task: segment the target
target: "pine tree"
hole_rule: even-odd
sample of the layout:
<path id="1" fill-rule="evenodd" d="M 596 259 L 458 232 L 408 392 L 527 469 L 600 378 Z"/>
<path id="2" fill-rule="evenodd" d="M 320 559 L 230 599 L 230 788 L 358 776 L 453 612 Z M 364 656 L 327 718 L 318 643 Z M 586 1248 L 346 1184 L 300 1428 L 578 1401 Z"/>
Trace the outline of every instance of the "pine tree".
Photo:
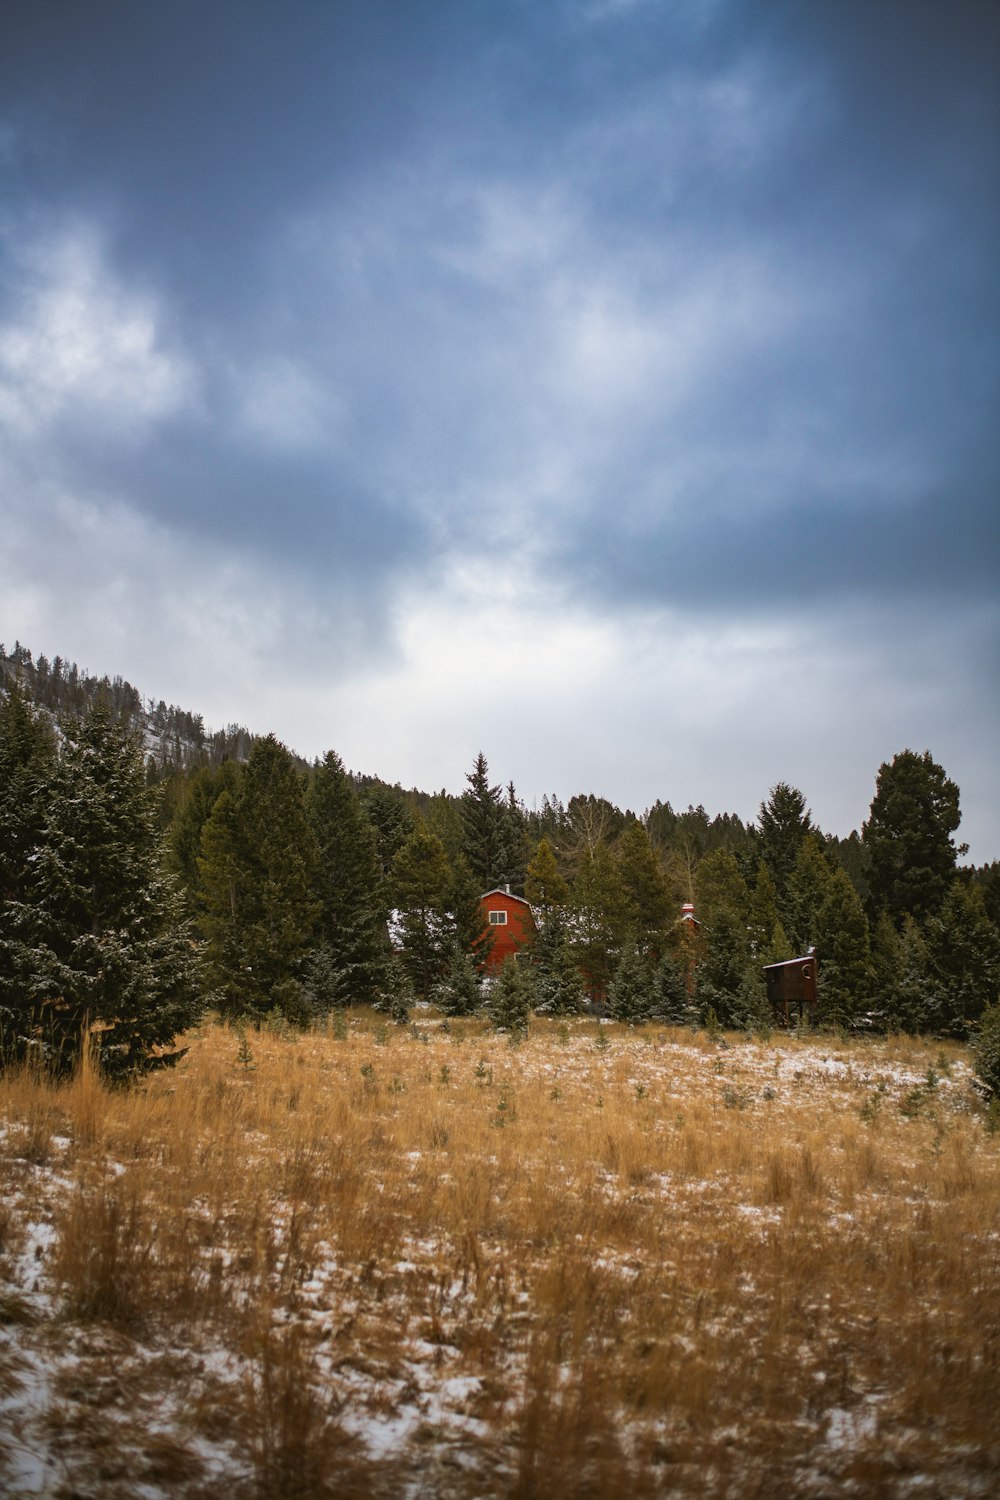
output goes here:
<path id="1" fill-rule="evenodd" d="M 464 854 L 473 873 L 480 886 L 480 894 L 516 878 L 512 865 L 516 862 L 511 844 L 511 822 L 500 787 L 489 785 L 488 765 L 481 751 L 477 756 L 473 769 L 466 777 L 468 785 L 461 798 L 460 807 L 464 829 Z"/>
<path id="2" fill-rule="evenodd" d="M 651 1014 L 652 1018 L 676 1027 L 697 1024 L 697 1009 L 689 992 L 685 965 L 670 951 L 664 953 L 654 972 L 652 979 L 653 1000 Z"/>
<path id="3" fill-rule="evenodd" d="M 559 870 L 552 844 L 547 837 L 542 837 L 527 867 L 525 889 L 525 896 L 544 920 L 553 908 L 565 904 L 569 896 L 569 887 Z"/>
<path id="4" fill-rule="evenodd" d="M 377 1002 L 377 1008 L 388 1013 L 390 1019 L 400 1026 L 408 1023 L 416 996 L 409 972 L 397 955 L 392 955 L 383 972 L 383 988 Z"/>
<path id="5" fill-rule="evenodd" d="M 869 883 L 873 910 L 886 910 L 898 928 L 907 914 L 923 920 L 940 907 L 955 873 L 957 850 L 950 836 L 960 823 L 959 789 L 927 751 L 919 755 L 906 749 L 880 767 L 868 821 L 862 827 L 862 837 L 870 858 Z"/>
<path id="6" fill-rule="evenodd" d="M 788 891 L 788 884 L 805 837 L 817 834 L 802 793 L 784 782 L 780 782 L 772 788 L 768 800 L 761 804 L 757 824 L 757 846 L 759 855 L 768 868 L 780 901 L 784 901 Z"/>
<path id="7" fill-rule="evenodd" d="M 846 871 L 838 867 L 830 873 L 827 891 L 816 915 L 815 944 L 819 961 L 819 999 L 817 1018 L 824 1024 L 846 1026 L 859 1022 L 870 1007 L 873 975 L 868 924 L 861 901 Z"/>
<path id="8" fill-rule="evenodd" d="M 655 852 L 644 827 L 639 822 L 631 822 L 619 838 L 617 855 L 623 898 L 623 909 L 627 933 L 641 951 L 648 954 L 657 954 L 661 951 L 672 916 L 670 895 Z"/>
<path id="9" fill-rule="evenodd" d="M 487 1012 L 494 1029 L 513 1033 L 523 1032 L 527 1027 L 533 996 L 526 966 L 511 955 L 507 957 L 491 981 L 486 1004 Z"/>
<path id="10" fill-rule="evenodd" d="M 393 864 L 403 845 L 415 828 L 415 819 L 405 801 L 401 789 L 380 783 L 376 783 L 365 788 L 361 796 L 361 805 L 374 830 L 376 855 L 383 880 L 389 882 Z"/>
<path id="11" fill-rule="evenodd" d="M 887 912 L 882 912 L 876 927 L 872 943 L 873 991 L 876 1019 L 882 1030 L 913 1033 L 941 1033 L 944 1028 L 944 996 L 935 978 L 924 938 L 919 925 L 912 917 L 904 918 L 902 929 L 898 933 Z"/>
<path id="12" fill-rule="evenodd" d="M 699 1013 L 703 1018 L 711 1008 L 722 1026 L 737 1027 L 745 1024 L 744 1006 L 740 1000 L 745 976 L 751 960 L 746 922 L 740 914 L 729 907 L 719 905 L 712 908 L 712 925 L 704 929 L 706 940 L 706 953 L 695 974 L 695 995 Z"/>
<path id="13" fill-rule="evenodd" d="M 481 1009 L 483 1001 L 483 992 L 480 977 L 471 953 L 456 945 L 447 973 L 434 990 L 434 997 L 440 1010 L 448 1017 L 459 1017 L 473 1015 Z"/>
<path id="14" fill-rule="evenodd" d="M 959 1038 L 967 1037 L 987 1005 L 994 1003 L 1000 995 L 1000 936 L 986 915 L 980 890 L 957 877 L 952 883 L 939 909 L 925 924 L 924 933 L 930 968 L 943 1003 L 942 1030 Z"/>
<path id="15" fill-rule="evenodd" d="M 751 912 L 750 892 L 734 856 L 728 850 L 720 848 L 705 856 L 698 866 L 695 877 L 695 907 L 698 918 L 710 930 L 718 912 L 724 911 L 737 918 L 746 930 L 748 942 Z"/>
<path id="16" fill-rule="evenodd" d="M 983 1013 L 975 1035 L 973 1046 L 974 1068 L 981 1092 L 988 1101 L 1000 1100 L 1000 1001 L 987 1007 Z"/>
<path id="17" fill-rule="evenodd" d="M 817 922 L 819 912 L 829 893 L 833 876 L 833 867 L 815 837 L 808 835 L 802 842 L 793 868 L 787 882 L 785 930 L 796 954 L 804 954 L 812 947 L 817 946 Z"/>
<path id="18" fill-rule="evenodd" d="M 234 792 L 222 792 L 203 828 L 199 863 L 201 923 L 206 939 L 210 972 L 223 1013 L 260 1018 L 276 1007 L 290 1019 L 301 1019 L 300 984 L 319 912 L 315 891 L 317 856 L 315 841 L 306 819 L 302 784 L 289 751 L 272 735 L 256 741 Z"/>
<path id="19" fill-rule="evenodd" d="M 32 843 L 13 899 L 4 899 L 0 962 L 0 1057 L 6 1063 L 33 1059 L 60 1073 L 75 1067 L 88 1036 L 103 1072 L 119 1079 L 177 1059 L 168 1049 L 179 1033 L 195 1022 L 201 1010 L 199 977 L 190 938 L 174 888 L 164 874 L 155 792 L 147 788 L 142 753 L 136 739 L 119 726 L 103 703 L 95 706 L 81 725 L 67 724 L 59 758 L 32 754 L 29 761 L 38 777 L 32 809 Z M 24 728 L 17 709 L 0 730 L 0 757 L 8 754 Z"/>
<path id="20" fill-rule="evenodd" d="M 624 894 L 618 865 L 607 845 L 599 844 L 582 862 L 572 890 L 570 916 L 573 946 L 591 1001 L 603 1003 L 612 972 L 625 936 Z"/>
<path id="21" fill-rule="evenodd" d="M 613 1019 L 632 1025 L 640 1024 L 650 1017 L 653 1006 L 653 983 L 648 959 L 631 940 L 625 946 L 608 990 L 608 1010 Z"/>
<path id="22" fill-rule="evenodd" d="M 444 846 L 419 823 L 399 851 L 392 872 L 402 948 L 401 960 L 419 999 L 428 1000 L 434 987 L 447 970 L 455 939 L 453 914 L 450 907 L 454 878 Z"/>
<path id="23" fill-rule="evenodd" d="M 55 756 L 54 739 L 47 722 L 30 704 L 16 679 L 6 696 L 0 699 L 0 902 L 19 899 L 29 867 L 29 855 L 37 846 L 44 822 L 46 798 Z"/>
<path id="24" fill-rule="evenodd" d="M 749 925 L 751 948 L 763 963 L 780 961 L 769 957 L 776 928 L 780 924 L 778 892 L 766 864 L 761 860 L 758 864 L 755 881 L 749 904 Z"/>
<path id="25" fill-rule="evenodd" d="M 382 988 L 384 965 L 387 959 L 386 918 L 373 829 L 361 810 L 352 782 L 338 756 L 331 750 L 316 768 L 306 796 L 306 818 L 316 844 L 314 892 L 319 905 L 315 936 L 326 947 L 335 980 L 327 992 L 331 1005 L 372 1004 Z"/>
<path id="26" fill-rule="evenodd" d="M 551 1015 L 567 1015 L 579 1013 L 583 1007 L 583 986 L 580 970 L 570 943 L 568 929 L 559 909 L 555 907 L 538 931 L 531 952 L 531 961 L 535 978 L 536 1008 L 540 1013 Z"/>
<path id="27" fill-rule="evenodd" d="M 236 762 L 227 761 L 215 769 L 207 767 L 197 769 L 188 779 L 170 826 L 168 838 L 171 864 L 179 876 L 182 888 L 189 897 L 195 911 L 199 881 L 198 860 L 201 853 L 201 834 L 222 791 L 234 792 L 242 769 Z"/>
<path id="28" fill-rule="evenodd" d="M 447 906 L 453 943 L 460 949 L 471 954 L 476 966 L 481 970 L 485 967 L 496 933 L 488 924 L 480 898 L 482 893 L 464 856 L 460 852 L 452 862 L 452 876 Z"/>

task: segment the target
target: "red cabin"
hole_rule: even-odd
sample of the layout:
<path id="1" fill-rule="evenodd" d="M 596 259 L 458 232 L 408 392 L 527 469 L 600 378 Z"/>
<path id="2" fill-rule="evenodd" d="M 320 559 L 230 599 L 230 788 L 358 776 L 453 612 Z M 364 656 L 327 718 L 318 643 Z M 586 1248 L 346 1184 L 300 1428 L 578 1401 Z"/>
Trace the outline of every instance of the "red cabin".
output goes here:
<path id="1" fill-rule="evenodd" d="M 489 973 L 498 969 L 509 955 L 516 954 L 533 940 L 536 926 L 531 906 L 525 898 L 513 895 L 508 887 L 491 890 L 480 897 L 480 904 L 492 941 L 485 962 L 485 969 Z"/>

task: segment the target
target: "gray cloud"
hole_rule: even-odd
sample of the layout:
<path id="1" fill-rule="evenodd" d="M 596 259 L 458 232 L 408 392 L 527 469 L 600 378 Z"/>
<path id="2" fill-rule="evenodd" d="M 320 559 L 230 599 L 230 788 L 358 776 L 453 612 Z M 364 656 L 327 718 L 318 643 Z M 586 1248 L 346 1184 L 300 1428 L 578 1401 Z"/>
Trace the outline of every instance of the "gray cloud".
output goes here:
<path id="1" fill-rule="evenodd" d="M 503 4 L 220 4 L 141 7 L 105 0 L 83 7 L 11 0 L 0 68 L 0 416 L 6 525 L 26 569 L 58 513 L 86 552 L 125 524 L 133 567 L 145 545 L 226 579 L 216 624 L 224 655 L 265 659 L 268 635 L 255 632 L 253 593 L 266 593 L 275 653 L 308 630 L 308 658 L 351 672 L 329 640 L 349 637 L 351 662 L 393 670 L 406 657 L 410 610 L 487 556 L 507 604 L 537 619 L 537 593 L 606 622 L 678 610 L 729 639 L 784 610 L 846 632 L 848 615 L 878 611 L 888 664 L 920 611 L 967 620 L 978 641 L 996 641 L 998 410 L 1000 405 L 997 12 L 987 5 L 880 4 Z M 975 667 L 964 673 L 969 734 L 992 732 Z M 42 578 L 15 596 L 43 630 L 51 597 Z M 158 567 L 156 596 L 172 619 L 179 590 Z M 95 555 L 81 563 L 112 587 Z"/>

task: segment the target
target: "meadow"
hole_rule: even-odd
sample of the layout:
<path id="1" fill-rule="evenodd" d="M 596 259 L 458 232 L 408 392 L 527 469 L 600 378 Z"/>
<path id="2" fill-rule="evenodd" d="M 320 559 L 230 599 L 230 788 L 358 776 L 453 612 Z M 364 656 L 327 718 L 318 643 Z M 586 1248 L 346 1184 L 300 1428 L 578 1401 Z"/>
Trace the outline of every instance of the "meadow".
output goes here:
<path id="1" fill-rule="evenodd" d="M 58 1088 L 25 1073 L 0 1079 L 0 1493 L 100 1500 L 214 1497 L 451 1497 L 842 1496 L 993 1496 L 1000 1488 L 1000 1135 L 990 1132 L 962 1046 L 899 1037 L 864 1041 L 776 1033 L 767 1039 L 537 1019 L 517 1045 L 476 1019 L 448 1023 L 427 1010 L 406 1028 L 358 1011 L 308 1034 L 207 1025 L 188 1037 L 188 1056 L 131 1091 L 107 1091 L 89 1066 Z"/>

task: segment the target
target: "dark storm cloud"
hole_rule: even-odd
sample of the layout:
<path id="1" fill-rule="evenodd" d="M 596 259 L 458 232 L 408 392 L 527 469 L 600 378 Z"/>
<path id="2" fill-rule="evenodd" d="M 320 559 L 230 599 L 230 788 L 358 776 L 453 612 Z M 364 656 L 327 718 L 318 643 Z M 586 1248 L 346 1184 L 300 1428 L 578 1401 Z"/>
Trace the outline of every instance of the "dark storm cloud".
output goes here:
<path id="1" fill-rule="evenodd" d="M 758 703 L 776 674 L 789 689 L 811 670 L 832 727 L 848 722 L 863 678 L 885 708 L 868 759 L 927 738 L 938 719 L 961 725 L 960 746 L 989 747 L 996 722 L 981 686 L 996 627 L 1000 379 L 1000 12 L 995 5 L 850 0 L 420 0 L 167 2 L 7 0 L 0 38 L 0 499 L 17 560 L 0 558 L 0 589 L 41 620 L 87 611 L 89 576 L 120 639 L 137 640 L 148 599 L 130 580 L 115 615 L 117 572 L 158 579 L 150 598 L 188 639 L 185 570 L 195 569 L 231 674 L 307 638 L 311 673 L 349 657 L 374 703 L 380 662 L 399 696 L 405 662 L 411 717 L 428 701 L 450 736 L 469 713 L 424 673 L 494 587 L 514 625 L 604 656 L 606 679 L 564 668 L 563 724 L 607 693 L 626 653 L 661 661 L 659 630 L 688 643 L 683 736 L 697 768 L 726 760 L 718 729 L 741 660 Z M 969 748 L 981 808 L 995 801 L 991 751 Z M 880 657 L 869 658 L 847 624 L 876 618 Z M 795 654 L 809 634 L 824 643 L 821 663 Z M 947 667 L 929 645 L 947 619 Z M 778 774 L 753 763 L 761 796 Z M 670 789 L 628 789 L 635 804 Z"/>
<path id="2" fill-rule="evenodd" d="M 64 468 L 181 524 L 223 535 L 238 517 L 244 542 L 280 545 L 276 505 L 287 515 L 287 548 L 320 555 L 333 537 L 366 573 L 430 559 L 442 528 L 461 538 L 471 496 L 513 492 L 540 548 L 589 579 L 588 555 L 609 523 L 618 529 L 601 577 L 605 592 L 678 588 L 668 558 L 684 548 L 718 549 L 718 601 L 734 598 L 724 556 L 734 536 L 747 567 L 740 605 L 769 597 L 772 577 L 822 547 L 832 581 L 852 573 L 855 588 L 925 584 L 927 574 L 981 579 L 998 457 L 987 416 L 997 403 L 996 19 L 990 7 L 902 5 L 664 6 L 634 5 L 14 5 L 0 69 L 12 233 L 47 214 L 91 215 L 103 226 L 108 273 L 160 293 L 159 330 L 197 369 L 200 396 L 123 447 L 64 411 L 46 441 Z M 271 355 L 293 362 L 345 412 L 340 435 L 263 452 L 237 411 L 238 376 Z M 626 400 L 599 366 L 636 357 L 617 336 L 629 320 L 648 341 Z M 605 305 L 591 385 L 580 390 L 575 324 Z M 531 245 L 532 218 L 560 198 L 570 221 L 549 245 Z M 555 506 L 532 470 L 555 456 L 567 480 Z M 489 223 L 515 184 L 514 225 Z M 891 530 L 910 511 L 918 518 L 895 548 Z M 755 267 L 750 290 L 731 293 L 742 266 Z M 565 546 L 565 516 L 572 515 L 577 546 Z"/>

